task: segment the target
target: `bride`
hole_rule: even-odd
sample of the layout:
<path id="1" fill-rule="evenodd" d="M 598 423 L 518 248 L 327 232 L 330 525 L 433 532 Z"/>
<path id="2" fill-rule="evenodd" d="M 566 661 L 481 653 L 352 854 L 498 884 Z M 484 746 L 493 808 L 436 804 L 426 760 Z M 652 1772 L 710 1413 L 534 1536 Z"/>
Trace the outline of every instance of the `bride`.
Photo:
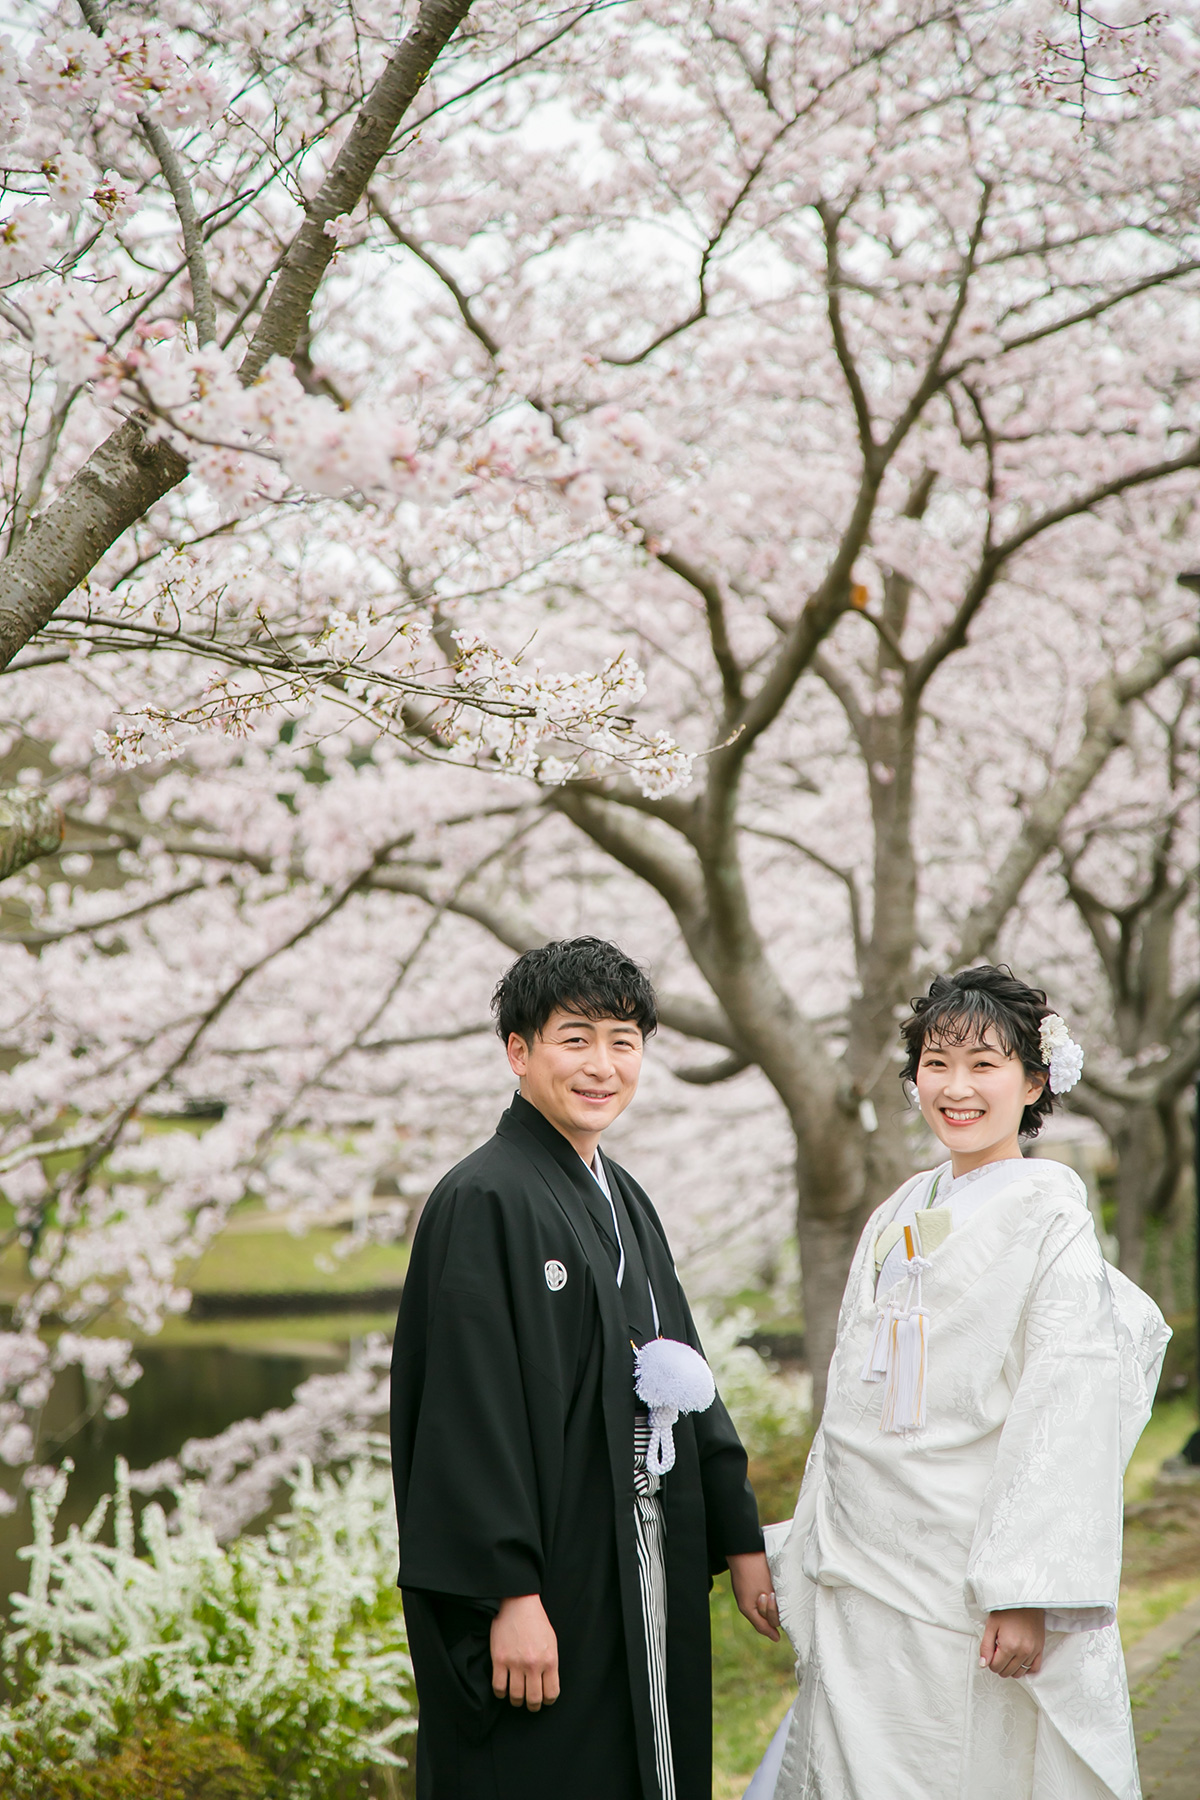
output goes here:
<path id="1" fill-rule="evenodd" d="M 903 1026 L 907 1078 L 950 1160 L 911 1179 L 873 1214 L 861 1238 L 844 1295 L 825 1411 L 786 1540 L 772 1557 L 780 1614 L 797 1651 L 798 1695 L 745 1800 L 1138 1800 L 1140 1792 L 1116 1610 L 1121 1557 L 1122 1472 L 1149 1414 L 1168 1331 L 1156 1306 L 1102 1258 L 1081 1180 L 1063 1164 L 1021 1156 L 1060 1094 L 1078 1080 L 1083 1055 L 1043 995 L 1001 968 L 983 966 L 934 981 Z"/>

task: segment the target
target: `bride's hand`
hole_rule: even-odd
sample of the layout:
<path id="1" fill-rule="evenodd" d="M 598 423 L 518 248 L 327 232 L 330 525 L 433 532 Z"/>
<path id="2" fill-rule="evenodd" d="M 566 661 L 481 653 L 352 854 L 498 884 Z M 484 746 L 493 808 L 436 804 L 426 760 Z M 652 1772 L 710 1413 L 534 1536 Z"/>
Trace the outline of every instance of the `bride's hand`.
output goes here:
<path id="1" fill-rule="evenodd" d="M 734 1596 L 739 1609 L 758 1633 L 774 1641 L 779 1641 L 779 1611 L 767 1558 L 764 1552 L 727 1556 Z"/>
<path id="2" fill-rule="evenodd" d="M 989 1667 L 997 1675 L 1016 1678 L 1040 1672 L 1045 1641 L 1045 1611 L 1039 1608 L 1021 1608 L 995 1611 L 989 1615 L 980 1649 L 980 1665 Z"/>

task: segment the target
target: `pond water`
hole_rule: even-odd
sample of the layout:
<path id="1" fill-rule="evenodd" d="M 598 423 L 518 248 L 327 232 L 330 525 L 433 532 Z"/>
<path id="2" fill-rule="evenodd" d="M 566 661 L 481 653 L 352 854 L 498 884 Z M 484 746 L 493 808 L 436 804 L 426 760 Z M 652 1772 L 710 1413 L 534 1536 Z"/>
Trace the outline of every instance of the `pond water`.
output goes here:
<path id="1" fill-rule="evenodd" d="M 98 1416 L 75 1428 L 90 1408 L 83 1372 L 74 1367 L 60 1376 L 45 1413 L 45 1441 L 56 1446 L 44 1459 L 53 1464 L 70 1455 L 76 1467 L 60 1517 L 60 1533 L 66 1522 L 82 1523 L 102 1494 L 112 1491 L 114 1459 L 122 1455 L 134 1470 L 176 1454 L 188 1438 L 213 1436 L 237 1421 L 290 1404 L 296 1386 L 313 1373 L 329 1373 L 342 1364 L 336 1357 L 246 1352 L 217 1344 L 147 1347 L 136 1352 L 144 1373 L 128 1394 L 130 1411 L 122 1420 L 110 1421 Z M 9 1594 L 27 1586 L 27 1564 L 17 1553 L 31 1536 L 28 1498 L 23 1495 L 16 1514 L 0 1518 L 0 1609 L 7 1610 Z M 19 1470 L 4 1470 L 4 1485 L 12 1494 L 21 1494 Z"/>

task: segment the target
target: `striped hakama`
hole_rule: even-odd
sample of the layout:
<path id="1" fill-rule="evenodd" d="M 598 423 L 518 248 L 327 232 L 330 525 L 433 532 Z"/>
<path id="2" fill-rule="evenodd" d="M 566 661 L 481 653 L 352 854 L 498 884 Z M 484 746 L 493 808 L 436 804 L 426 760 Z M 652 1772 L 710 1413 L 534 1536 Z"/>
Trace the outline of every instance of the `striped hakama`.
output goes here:
<path id="1" fill-rule="evenodd" d="M 659 1491 L 661 1478 L 647 1469 L 650 1428 L 648 1413 L 640 1408 L 636 1413 L 634 1438 L 635 1532 L 641 1601 L 645 1634 L 654 1735 L 656 1768 L 662 1800 L 676 1800 L 666 1682 L 667 1616 L 665 1564 L 665 1527 Z"/>

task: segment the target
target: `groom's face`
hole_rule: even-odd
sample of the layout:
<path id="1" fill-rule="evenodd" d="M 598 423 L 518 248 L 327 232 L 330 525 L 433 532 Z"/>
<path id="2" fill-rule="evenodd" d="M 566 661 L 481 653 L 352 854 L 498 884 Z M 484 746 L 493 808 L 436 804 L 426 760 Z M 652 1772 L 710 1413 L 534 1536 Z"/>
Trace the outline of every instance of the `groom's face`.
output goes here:
<path id="1" fill-rule="evenodd" d="M 507 1043 L 510 1065 L 520 1080 L 521 1094 L 569 1139 L 594 1139 L 623 1112 L 636 1093 L 643 1055 L 643 1036 L 637 1024 L 612 1018 L 591 1020 L 565 1007 L 552 1012 L 541 1032 L 530 1042 L 513 1033 Z"/>

